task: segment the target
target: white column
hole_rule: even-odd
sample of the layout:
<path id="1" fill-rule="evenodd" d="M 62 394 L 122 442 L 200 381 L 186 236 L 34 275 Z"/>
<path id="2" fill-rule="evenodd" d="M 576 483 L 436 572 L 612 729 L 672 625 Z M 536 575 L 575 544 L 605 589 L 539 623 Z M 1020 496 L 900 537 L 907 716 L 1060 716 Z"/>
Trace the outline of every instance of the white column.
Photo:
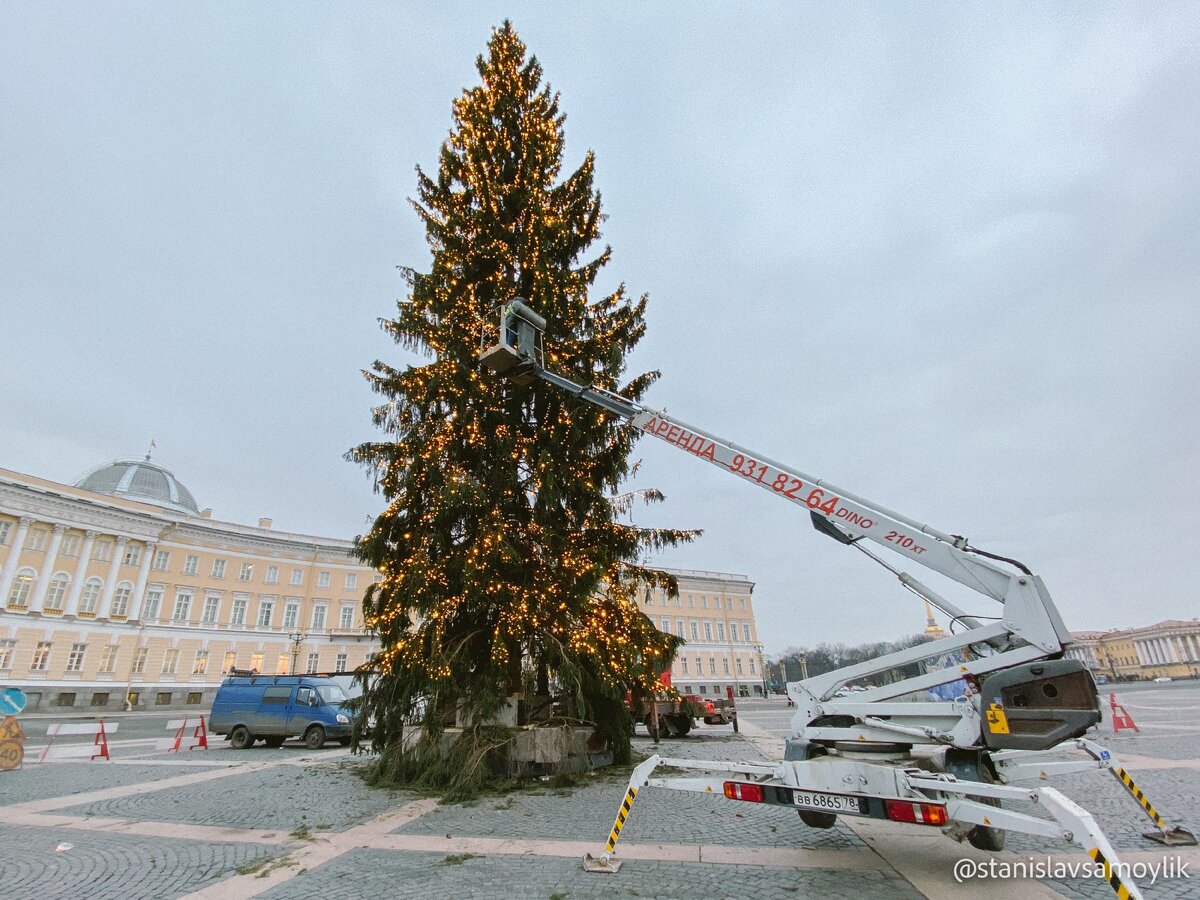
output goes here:
<path id="1" fill-rule="evenodd" d="M 1188 636 L 1187 640 L 1190 642 L 1190 659 L 1194 661 L 1196 660 L 1200 660 L 1200 641 L 1197 636 L 1198 635 L 1193 634 Z"/>
<path id="2" fill-rule="evenodd" d="M 156 550 L 157 542 L 147 542 L 145 548 L 145 554 L 140 567 L 134 591 L 128 618 L 133 621 L 139 618 L 144 595 L 152 560 Z"/>
<path id="3" fill-rule="evenodd" d="M 15 574 L 19 567 L 20 556 L 26 537 L 34 519 L 27 517 L 20 517 L 17 531 L 16 531 L 3 574 L 0 578 L 0 609 L 7 603 L 9 591 Z"/>
<path id="4" fill-rule="evenodd" d="M 1170 661 L 1170 652 L 1166 640 L 1162 638 L 1157 638 L 1156 643 L 1160 657 L 1160 664 L 1167 665 Z"/>
<path id="5" fill-rule="evenodd" d="M 128 538 L 122 536 L 117 538 L 115 551 L 109 573 L 105 583 L 97 618 L 105 618 L 109 615 L 111 602 L 124 556 L 125 548 L 128 543 Z"/>
<path id="6" fill-rule="evenodd" d="M 64 614 L 74 616 L 77 612 L 78 603 L 96 537 L 99 533 L 88 529 L 85 533 L 85 539 L 76 568 L 75 574 L 72 582 Z"/>
<path id="7" fill-rule="evenodd" d="M 30 612 L 41 612 L 44 598 L 50 581 L 53 575 L 57 554 L 68 526 L 62 524 L 58 524 L 54 526 L 50 543 L 46 553 L 39 579 L 29 606 Z"/>
<path id="8" fill-rule="evenodd" d="M 1143 643 L 1140 641 L 1135 641 L 1133 645 L 1140 665 L 1144 666 L 1148 664 L 1146 652 Z"/>

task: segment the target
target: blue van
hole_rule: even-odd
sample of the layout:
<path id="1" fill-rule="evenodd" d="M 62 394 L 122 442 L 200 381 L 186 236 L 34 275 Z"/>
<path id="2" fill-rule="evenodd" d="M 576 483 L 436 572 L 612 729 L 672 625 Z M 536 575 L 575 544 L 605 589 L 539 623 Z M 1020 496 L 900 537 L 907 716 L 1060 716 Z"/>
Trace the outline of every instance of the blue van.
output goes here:
<path id="1" fill-rule="evenodd" d="M 222 683 L 214 699 L 208 726 L 210 733 L 225 735 L 233 749 L 246 749 L 260 739 L 269 747 L 280 747 L 287 738 L 300 736 L 309 749 L 320 749 L 331 737 L 344 746 L 349 745 L 353 718 L 352 712 L 343 705 L 348 698 L 340 685 L 329 678 L 315 675 L 243 676 L 228 676 Z"/>

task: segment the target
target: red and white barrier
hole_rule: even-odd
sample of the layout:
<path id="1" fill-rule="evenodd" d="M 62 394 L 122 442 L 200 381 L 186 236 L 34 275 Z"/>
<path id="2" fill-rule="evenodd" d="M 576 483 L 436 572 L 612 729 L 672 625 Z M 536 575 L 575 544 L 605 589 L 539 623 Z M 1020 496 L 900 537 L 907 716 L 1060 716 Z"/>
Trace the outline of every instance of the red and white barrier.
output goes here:
<path id="1" fill-rule="evenodd" d="M 157 749 L 169 752 L 177 752 L 181 750 L 208 749 L 207 733 L 204 715 L 197 718 L 185 716 L 182 720 L 170 720 L 166 726 L 168 730 L 175 731 L 175 737 L 157 741 Z M 190 726 L 192 730 L 190 736 L 186 732 Z"/>
<path id="2" fill-rule="evenodd" d="M 48 742 L 39 759 L 39 763 L 61 759 L 88 757 L 91 761 L 100 758 L 111 760 L 106 736 L 118 729 L 119 723 L 107 724 L 101 719 L 92 723 L 59 723 L 51 724 L 47 731 Z M 56 738 L 74 735 L 95 735 L 92 744 L 55 744 Z"/>
<path id="3" fill-rule="evenodd" d="M 1140 730 L 1124 706 L 1118 703 L 1114 692 L 1110 692 L 1110 699 L 1111 715 L 1114 734 L 1123 729 L 1128 729 L 1136 732 L 1140 732 Z"/>

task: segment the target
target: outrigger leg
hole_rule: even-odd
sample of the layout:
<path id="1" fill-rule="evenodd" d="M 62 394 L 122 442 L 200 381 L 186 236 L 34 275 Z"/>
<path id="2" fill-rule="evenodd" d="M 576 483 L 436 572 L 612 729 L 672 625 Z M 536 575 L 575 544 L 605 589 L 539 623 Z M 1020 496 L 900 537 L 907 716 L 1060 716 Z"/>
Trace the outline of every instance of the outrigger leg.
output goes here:
<path id="1" fill-rule="evenodd" d="M 650 774 L 661 762 L 661 756 L 653 755 L 633 769 L 624 799 L 620 807 L 603 852 L 600 856 L 585 854 L 583 862 L 585 871 L 613 874 L 617 873 L 622 863 L 612 857 L 621 831 L 630 813 L 639 788 L 646 783 Z"/>

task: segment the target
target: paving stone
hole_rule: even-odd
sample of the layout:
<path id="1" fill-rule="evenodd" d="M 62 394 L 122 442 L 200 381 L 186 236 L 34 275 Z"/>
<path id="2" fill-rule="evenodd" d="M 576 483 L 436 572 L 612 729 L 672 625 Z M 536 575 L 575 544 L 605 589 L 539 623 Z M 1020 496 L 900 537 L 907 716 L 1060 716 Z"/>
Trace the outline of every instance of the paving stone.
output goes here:
<path id="1" fill-rule="evenodd" d="M 77 829 L 14 827 L 0 825 L 0 882 L 5 900 L 78 900 L 154 900 L 177 897 L 286 852 L 282 846 L 239 843 L 211 843 L 86 831 Z M 55 849 L 64 841 L 72 846 L 60 852 Z"/>
<path id="2" fill-rule="evenodd" d="M 128 796 L 64 808 L 62 812 L 79 815 L 257 829 L 280 829 L 287 833 L 301 826 L 328 826 L 328 830 L 339 831 L 363 822 L 412 797 L 406 794 L 367 787 L 355 772 L 364 762 L 345 760 L 334 766 L 281 766 L 161 791 Z"/>
<path id="3" fill-rule="evenodd" d="M 647 898 L 762 898 L 768 900 L 803 897 L 855 900 L 871 897 L 903 900 L 922 896 L 896 873 L 870 870 L 848 871 L 827 869 L 785 870 L 743 865 L 708 865 L 639 860 L 626 861 L 617 875 L 586 873 L 579 860 L 539 857 L 479 856 L 463 860 L 441 854 L 415 853 L 399 854 L 367 849 L 351 851 L 262 895 L 270 900 L 315 897 L 351 900 L 367 896 L 484 898 L 507 897 L 545 900 L 552 897 L 597 898 L 638 897 Z"/>

